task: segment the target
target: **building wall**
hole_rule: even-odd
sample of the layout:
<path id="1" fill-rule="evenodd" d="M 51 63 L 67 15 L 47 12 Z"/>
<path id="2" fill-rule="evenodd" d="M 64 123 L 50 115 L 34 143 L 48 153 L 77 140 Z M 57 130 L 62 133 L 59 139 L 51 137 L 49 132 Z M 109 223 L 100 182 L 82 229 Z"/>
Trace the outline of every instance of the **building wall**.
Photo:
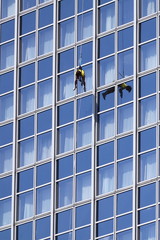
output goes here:
<path id="1" fill-rule="evenodd" d="M 159 115 L 159 39 L 160 32 L 159 19 L 159 0 L 54 0 L 0 0 L 0 153 L 0 239 L 9 240 L 36 240 L 40 239 L 51 240 L 127 240 L 160 240 L 159 222 L 160 216 L 160 185 L 159 148 L 160 144 Z M 86 86 L 85 92 L 82 84 L 78 81 L 78 88 L 73 90 L 76 70 L 80 64 L 85 72 Z M 130 91 L 126 89 L 120 90 L 125 84 L 130 87 Z"/>

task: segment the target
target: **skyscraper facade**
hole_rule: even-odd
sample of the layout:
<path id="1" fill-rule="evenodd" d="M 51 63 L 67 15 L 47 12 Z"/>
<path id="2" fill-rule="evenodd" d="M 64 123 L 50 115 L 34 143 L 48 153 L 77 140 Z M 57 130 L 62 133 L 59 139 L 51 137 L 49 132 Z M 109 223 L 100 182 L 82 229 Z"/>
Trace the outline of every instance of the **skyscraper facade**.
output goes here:
<path id="1" fill-rule="evenodd" d="M 160 240 L 160 110 L 160 51 L 159 47 L 160 39 L 160 0 L 0 0 L 0 240 L 133 240 Z M 75 72 L 80 65 L 85 72 L 86 91 L 82 82 L 78 80 L 78 86 L 74 91 Z"/>

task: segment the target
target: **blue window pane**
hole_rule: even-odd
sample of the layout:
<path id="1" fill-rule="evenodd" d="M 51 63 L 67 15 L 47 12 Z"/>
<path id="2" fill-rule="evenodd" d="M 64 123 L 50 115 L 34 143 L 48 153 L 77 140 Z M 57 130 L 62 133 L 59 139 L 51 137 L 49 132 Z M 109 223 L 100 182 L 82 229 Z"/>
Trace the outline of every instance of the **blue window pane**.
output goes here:
<path id="1" fill-rule="evenodd" d="M 18 137 L 19 139 L 27 137 L 34 134 L 34 116 L 30 116 L 30 117 L 25 118 L 19 121 L 19 132 Z"/>
<path id="2" fill-rule="evenodd" d="M 0 146 L 4 145 L 5 144 L 9 143 L 13 141 L 13 124 L 11 123 L 0 127 Z"/>
<path id="3" fill-rule="evenodd" d="M 2 70 L 13 66 L 14 64 L 14 41 L 7 43 L 0 46 L 0 70 Z"/>
<path id="4" fill-rule="evenodd" d="M 121 230 L 132 226 L 132 214 L 127 214 L 129 215 L 125 215 L 117 218 L 117 230 Z"/>
<path id="5" fill-rule="evenodd" d="M 73 148 L 73 124 L 69 125 L 65 127 L 60 128 L 58 131 L 58 153 L 61 153 L 72 150 Z"/>
<path id="6" fill-rule="evenodd" d="M 0 97 L 0 113 L 1 111 L 0 118 L 0 122 L 5 120 L 12 119 L 13 117 L 13 93 L 11 93 Z"/>
<path id="7" fill-rule="evenodd" d="M 32 31 L 35 30 L 35 19 L 36 21 L 35 17 L 36 17 L 35 11 L 33 12 L 32 12 L 28 14 L 23 15 L 20 19 L 20 24 L 21 22 L 20 29 L 20 34 L 24 34 Z"/>
<path id="8" fill-rule="evenodd" d="M 156 240 L 156 228 L 155 223 L 151 223 L 140 227 L 139 230 L 139 239 L 142 240 L 149 240 L 151 239 Z"/>
<path id="9" fill-rule="evenodd" d="M 115 161 L 114 160 L 114 142 L 111 142 L 98 146 L 97 151 L 97 165 L 99 166 L 107 163 Z"/>
<path id="10" fill-rule="evenodd" d="M 35 82 L 35 64 L 33 63 L 28 65 L 27 65 L 21 68 L 20 67 L 19 74 L 19 85 L 20 87 L 24 86 L 33 82 Z"/>
<path id="11" fill-rule="evenodd" d="M 121 79 L 129 76 L 133 74 L 133 51 L 132 49 L 127 51 L 126 51 L 119 54 L 118 55 L 118 78 Z"/>
<path id="12" fill-rule="evenodd" d="M 102 235 L 108 234 L 113 232 L 113 220 L 107 220 L 109 221 L 102 222 L 98 224 L 97 223 L 97 227 L 96 236 L 98 237 Z"/>
<path id="13" fill-rule="evenodd" d="M 98 0 L 98 5 L 100 5 L 111 1 L 112 0 Z M 105 240 L 105 239 L 104 238 L 104 240 Z"/>
<path id="14" fill-rule="evenodd" d="M 154 19 L 151 19 L 147 21 L 141 23 L 140 26 L 140 34 L 139 39 L 140 37 L 139 41 L 140 43 L 143 42 L 144 42 L 156 37 L 156 18 L 152 18 Z"/>
<path id="15" fill-rule="evenodd" d="M 39 83 L 38 84 L 38 105 L 39 109 L 41 107 L 47 106 L 52 104 L 52 79 L 48 79 L 48 80 L 43 81 Z"/>
<path id="16" fill-rule="evenodd" d="M 21 0 L 21 10 L 24 10 L 32 7 L 36 5 L 36 0 Z"/>
<path id="17" fill-rule="evenodd" d="M 15 14 L 15 0 L 2 0 L 1 3 L 1 17 L 3 18 L 11 16 Z"/>
<path id="18" fill-rule="evenodd" d="M 88 12 L 83 14 L 84 15 L 79 15 L 78 18 L 78 29 L 81 29 L 81 31 L 78 31 L 78 40 L 80 40 L 88 38 L 92 36 L 93 32 L 93 15 L 92 11 Z"/>
<path id="19" fill-rule="evenodd" d="M 49 5 L 49 6 L 42 8 L 39 10 L 39 27 L 42 27 L 50 24 L 53 23 L 53 5 Z"/>
<path id="20" fill-rule="evenodd" d="M 115 42 L 114 38 L 114 34 L 109 34 L 111 35 L 108 35 L 99 39 L 98 42 L 98 56 L 99 58 L 114 53 L 115 49 L 114 42 Z"/>
<path id="21" fill-rule="evenodd" d="M 72 240 L 72 232 L 68 232 L 70 233 L 63 234 L 56 237 L 56 240 Z"/>
<path id="22" fill-rule="evenodd" d="M 106 112 L 99 115 L 99 130 L 98 135 L 99 133 L 98 140 L 106 139 L 114 136 L 115 132 L 114 114 L 114 110 L 112 110 L 107 112 Z"/>
<path id="23" fill-rule="evenodd" d="M 13 90 L 14 74 L 14 72 L 13 71 L 0 75 L 0 94 L 2 94 L 9 91 Z"/>
<path id="24" fill-rule="evenodd" d="M 52 141 L 52 136 L 51 132 L 47 132 L 47 133 L 42 134 L 38 136 L 38 144 L 37 149 L 38 147 L 37 151 L 38 151 L 37 155 L 38 154 L 37 158 L 39 159 L 37 159 L 38 161 L 48 158 L 52 157 L 51 156 L 52 151 L 51 147 Z"/>
<path id="25" fill-rule="evenodd" d="M 73 88 L 74 86 L 74 82 L 73 80 L 75 76 L 74 75 L 74 71 L 70 71 L 70 72 L 65 73 L 58 76 L 58 100 L 62 100 L 73 96 L 74 94 Z"/>
<path id="26" fill-rule="evenodd" d="M 138 192 L 139 194 L 139 207 L 144 207 L 148 205 L 154 204 L 156 200 L 156 187 L 155 183 L 154 183 L 140 187 Z"/>
<path id="27" fill-rule="evenodd" d="M 59 1 L 59 20 L 66 18 L 70 16 L 74 15 L 75 3 L 75 1 L 73 0 L 62 0 L 64 1 Z"/>
<path id="28" fill-rule="evenodd" d="M 42 218 L 37 220 L 36 223 L 36 240 L 48 237 L 49 235 L 50 237 L 50 216 L 48 217 Z"/>
<path id="29" fill-rule="evenodd" d="M 18 162 L 19 167 L 20 167 L 31 164 L 34 162 L 34 138 L 29 138 L 29 139 L 22 141 L 19 143 L 19 149 L 18 154 L 19 154 L 18 158 L 19 162 Z"/>
<path id="30" fill-rule="evenodd" d="M 20 240 L 24 239 L 22 240 L 27 240 L 32 239 L 32 228 L 33 228 L 32 226 L 32 222 L 28 222 L 30 223 L 26 223 L 18 226 L 17 229 L 17 238 L 15 239 Z"/>
<path id="31" fill-rule="evenodd" d="M 124 231 L 117 234 L 117 240 L 126 240 L 127 239 L 132 240 L 132 230 L 126 230 L 128 231 Z"/>
<path id="32" fill-rule="evenodd" d="M 93 119 L 89 118 L 78 122 L 77 127 L 77 147 L 85 146 L 86 145 L 91 144 L 92 138 L 92 120 Z"/>
<path id="33" fill-rule="evenodd" d="M 12 21 L 8 21 L 4 23 L 0 26 L 1 27 L 0 32 L 1 33 L 0 40 L 1 43 L 13 38 L 14 38 L 14 20 L 10 20 Z M 6 30 L 7 28 L 7 32 Z"/>
<path id="34" fill-rule="evenodd" d="M 106 109 L 108 109 L 114 107 L 114 91 L 112 90 L 115 90 L 113 86 L 112 88 L 110 88 L 98 93 L 98 111 L 102 111 Z"/>
<path id="35" fill-rule="evenodd" d="M 37 180 L 36 182 L 37 186 L 47 183 L 51 181 L 51 163 L 47 163 L 42 165 L 41 165 L 37 167 Z"/>
<path id="36" fill-rule="evenodd" d="M 70 208 L 69 210 L 62 212 L 58 213 L 57 216 L 56 221 L 57 219 L 56 224 L 57 222 L 56 229 L 56 233 L 58 233 L 66 231 L 71 229 L 72 227 L 72 211 Z"/>
<path id="37" fill-rule="evenodd" d="M 151 96 L 153 97 L 146 98 L 140 101 L 139 102 L 139 108 L 140 112 L 139 119 L 139 125 L 142 126 L 150 124 L 156 122 L 156 96 Z"/>
<path id="38" fill-rule="evenodd" d="M 114 28 L 115 26 L 115 3 L 114 3 L 107 5 L 100 8 L 99 13 L 99 32 L 102 32 L 110 30 Z"/>
<path id="39" fill-rule="evenodd" d="M 126 48 L 131 47 L 133 44 L 133 27 L 129 27 L 129 28 L 124 29 L 118 32 L 118 49 L 119 51 Z"/>
<path id="40" fill-rule="evenodd" d="M 35 58 L 35 33 L 31 33 L 33 34 L 30 34 L 21 38 L 20 40 L 21 50 L 20 52 L 21 56 L 20 55 L 21 62 L 27 61 L 31 59 Z"/>
<path id="41" fill-rule="evenodd" d="M 39 39 L 39 45 L 38 54 L 41 55 L 51 52 L 53 49 L 53 28 L 52 26 L 47 28 L 46 28 L 40 31 L 39 32 L 39 36 L 38 41 Z"/>
<path id="42" fill-rule="evenodd" d="M 3 226 L 11 224 L 11 198 L 6 198 L 8 199 L 2 200 L 0 202 L 0 217 L 1 215 L 0 220 L 0 226 Z"/>
<path id="43" fill-rule="evenodd" d="M 91 235 L 90 232 L 90 227 L 84 227 L 86 228 L 82 228 L 78 230 L 77 229 L 75 235 L 76 233 L 76 238 L 74 239 L 78 240 L 85 239 L 86 240 L 90 240 L 91 239 L 90 236 Z"/>
<path id="44" fill-rule="evenodd" d="M 91 220 L 91 204 L 87 204 L 83 205 L 79 207 L 76 208 L 76 227 L 79 227 L 85 225 L 90 224 Z"/>
<path id="45" fill-rule="evenodd" d="M 118 104 L 122 104 L 133 100 L 133 88 L 134 90 L 133 85 L 133 81 L 129 81 L 124 84 L 126 84 L 131 87 L 131 91 L 129 93 L 126 89 L 122 90 L 122 97 L 120 91 L 121 87 L 121 83 L 118 87 Z"/>
<path id="46" fill-rule="evenodd" d="M 142 17 L 152 14 L 156 11 L 156 0 L 151 0 L 145 1 L 147 0 L 141 0 L 140 3 L 140 13 L 141 17 Z"/>
<path id="47" fill-rule="evenodd" d="M 82 0 L 78 0 L 78 12 L 81 12 L 89 9 L 93 7 L 93 1 L 91 0 L 86 1 Z"/>
<path id="48" fill-rule="evenodd" d="M 90 172 L 86 172 L 88 173 L 81 174 L 77 176 L 76 181 L 76 201 L 86 200 L 87 199 L 91 198 L 91 174 Z"/>
<path id="49" fill-rule="evenodd" d="M 46 78 L 52 75 L 52 57 L 48 57 L 50 58 L 46 58 L 44 59 L 39 61 L 38 64 L 38 80 L 40 80 L 44 78 Z"/>
<path id="50" fill-rule="evenodd" d="M 58 107 L 58 125 L 62 125 L 70 122 L 73 121 L 74 107 L 74 102 L 69 102 L 69 103 L 62 105 Z"/>
<path id="51" fill-rule="evenodd" d="M 79 172 L 87 170 L 91 168 L 91 149 L 87 149 L 89 150 L 82 151 L 76 154 L 76 172 Z"/>
<path id="52" fill-rule="evenodd" d="M 140 211 L 139 212 L 139 220 L 138 218 L 139 222 L 138 223 L 140 224 L 150 221 L 154 220 L 156 217 L 155 213 L 156 215 L 155 209 L 156 211 L 155 207 L 151 207 L 149 208 L 144 209 Z"/>
<path id="53" fill-rule="evenodd" d="M 20 104 L 19 105 L 19 113 L 21 114 L 32 111 L 35 109 L 35 85 L 31 85 L 31 86 L 23 88 L 19 91 Z"/>
<path id="54" fill-rule="evenodd" d="M 92 101 L 93 103 L 92 98 L 92 96 L 91 95 L 83 98 L 78 99 L 77 113 L 77 117 L 78 119 L 81 118 L 85 117 L 92 114 Z"/>
<path id="55" fill-rule="evenodd" d="M 49 129 L 52 128 L 52 110 L 50 109 L 46 111 L 44 111 L 42 112 L 37 115 L 38 127 L 38 133 Z"/>
<path id="56" fill-rule="evenodd" d="M 39 4 L 44 3 L 49 1 L 51 0 L 39 0 Z"/>
<path id="57" fill-rule="evenodd" d="M 78 54 L 77 59 L 78 65 L 81 65 L 86 63 L 92 61 L 92 44 L 93 46 L 92 42 L 91 42 L 78 46 L 77 51 L 78 51 L 77 54 Z"/>
<path id="58" fill-rule="evenodd" d="M 6 229 L 8 230 L 0 231 L 0 239 L 10 240 L 11 238 L 11 229 Z M 19 238 L 19 240 L 20 240 L 20 239 Z"/>
<path id="59" fill-rule="evenodd" d="M 156 151 L 151 151 L 140 155 L 139 158 L 139 166 L 140 170 L 139 171 L 140 177 L 139 175 L 139 180 L 142 181 L 156 177 Z"/>
<path id="60" fill-rule="evenodd" d="M 73 196 L 72 198 L 73 192 L 73 180 L 72 178 L 68 178 L 68 179 L 58 182 L 57 187 L 57 203 L 58 207 L 62 207 L 66 205 L 72 204 L 73 200 Z"/>
<path id="61" fill-rule="evenodd" d="M 131 135 L 123 138 L 118 139 L 118 159 L 124 158 L 133 154 L 133 136 Z"/>
<path id="62" fill-rule="evenodd" d="M 51 185 L 48 185 L 37 189 L 36 196 L 36 201 L 37 199 L 36 206 L 36 213 L 39 214 L 50 211 L 51 205 Z"/>
<path id="63" fill-rule="evenodd" d="M 10 145 L 6 147 L 0 149 L 0 173 L 2 173 L 12 170 L 13 152 L 12 154 L 12 150 L 13 151 L 12 145 Z"/>
<path id="64" fill-rule="evenodd" d="M 65 51 L 59 54 L 58 68 L 58 72 L 61 72 L 69 69 L 74 67 L 74 50 L 72 49 Z M 67 58 L 67 62 L 66 60 Z"/>
<path id="65" fill-rule="evenodd" d="M 124 24 L 133 20 L 133 0 L 119 0 L 118 14 L 119 18 L 118 16 L 118 21 L 119 25 L 120 25 Z"/>
<path id="66" fill-rule="evenodd" d="M 152 93 L 156 92 L 156 73 L 152 73 L 147 75 L 146 75 L 140 78 L 139 79 L 139 97 L 143 97 Z"/>
<path id="67" fill-rule="evenodd" d="M 1 198 L 11 195 L 12 189 L 12 176 L 8 176 L 8 177 L 1 178 L 0 181 L 0 190 L 1 188 L 0 194 L 0 198 Z"/>
<path id="68" fill-rule="evenodd" d="M 156 67 L 157 64 L 156 53 L 157 55 L 156 50 L 156 41 L 151 41 L 153 42 L 150 42 L 146 44 L 141 45 L 140 48 L 140 69 L 138 70 L 142 71 L 150 69 Z"/>
<path id="69" fill-rule="evenodd" d="M 59 25 L 60 39 L 59 43 L 59 47 L 63 47 L 71 44 L 74 43 L 74 18 L 67 20 L 60 23 Z"/>
<path id="70" fill-rule="evenodd" d="M 132 198 L 133 194 L 131 189 L 130 191 L 124 192 L 117 195 L 117 213 L 118 215 L 126 212 L 132 211 Z"/>
<path id="71" fill-rule="evenodd" d="M 98 201 L 97 204 L 97 215 L 96 220 L 99 221 L 104 219 L 109 218 L 113 216 L 113 199 L 114 201 L 113 197 L 109 197 Z"/>
<path id="72" fill-rule="evenodd" d="M 131 159 L 133 158 L 122 161 L 118 162 L 117 171 L 118 169 L 118 188 L 120 188 L 128 186 L 133 184 L 133 159 Z"/>
<path id="73" fill-rule="evenodd" d="M 18 192 L 26 190 L 33 187 L 33 169 L 28 169 L 30 170 L 23 171 L 19 173 L 18 174 Z"/>
<path id="74" fill-rule="evenodd" d="M 101 168 L 98 169 L 98 194 L 102 194 L 110 192 L 114 190 L 114 166 L 112 163 L 111 165 Z"/>
<path id="75" fill-rule="evenodd" d="M 73 174 L 73 155 L 71 155 L 60 159 L 58 159 L 57 164 L 57 179 L 63 178 L 69 176 Z"/>
<path id="76" fill-rule="evenodd" d="M 148 129 L 139 133 L 139 152 L 140 152 L 156 147 L 156 128 L 151 128 L 149 129 Z"/>
<path id="77" fill-rule="evenodd" d="M 33 191 L 31 191 L 18 195 L 18 205 L 17 203 L 18 207 L 18 220 L 19 220 L 31 217 L 33 216 Z"/>
<path id="78" fill-rule="evenodd" d="M 99 76 L 99 84 L 100 86 L 104 85 L 109 84 L 115 81 L 115 58 L 116 57 L 112 56 L 107 58 L 101 60 L 101 62 L 100 60 L 98 66 Z"/>

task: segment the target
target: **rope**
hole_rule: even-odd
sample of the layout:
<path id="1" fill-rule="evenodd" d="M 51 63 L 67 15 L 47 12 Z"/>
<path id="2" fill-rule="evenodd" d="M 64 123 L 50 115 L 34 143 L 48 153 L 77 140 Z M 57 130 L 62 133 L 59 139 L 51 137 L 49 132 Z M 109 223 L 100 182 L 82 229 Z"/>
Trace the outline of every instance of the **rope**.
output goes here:
<path id="1" fill-rule="evenodd" d="M 82 62 L 82 43 L 80 46 L 80 55 L 79 66 L 81 66 Z M 83 30 L 84 16 L 84 15 L 82 12 L 82 16 L 81 29 L 81 36 L 82 38 Z M 82 0 L 82 11 L 83 13 L 84 4 L 84 0 Z"/>

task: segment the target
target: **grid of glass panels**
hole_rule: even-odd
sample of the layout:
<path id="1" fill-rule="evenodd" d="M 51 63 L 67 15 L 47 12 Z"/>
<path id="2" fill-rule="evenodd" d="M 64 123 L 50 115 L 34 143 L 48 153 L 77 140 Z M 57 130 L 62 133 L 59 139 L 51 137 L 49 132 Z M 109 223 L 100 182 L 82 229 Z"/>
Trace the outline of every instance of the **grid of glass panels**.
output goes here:
<path id="1" fill-rule="evenodd" d="M 47 0 L 0 0 L 0 153 L 0 239 L 11 240 L 31 239 L 78 240 L 82 239 L 113 240 L 159 240 L 160 230 L 160 180 L 159 147 L 160 143 L 159 112 L 159 20 L 160 16 L 158 0 L 91 0 L 61 0 L 57 1 Z M 73 92 L 76 68 L 81 65 L 85 72 L 86 82 L 86 92 L 79 81 L 77 89 Z M 133 15 L 136 8 L 136 17 Z"/>

